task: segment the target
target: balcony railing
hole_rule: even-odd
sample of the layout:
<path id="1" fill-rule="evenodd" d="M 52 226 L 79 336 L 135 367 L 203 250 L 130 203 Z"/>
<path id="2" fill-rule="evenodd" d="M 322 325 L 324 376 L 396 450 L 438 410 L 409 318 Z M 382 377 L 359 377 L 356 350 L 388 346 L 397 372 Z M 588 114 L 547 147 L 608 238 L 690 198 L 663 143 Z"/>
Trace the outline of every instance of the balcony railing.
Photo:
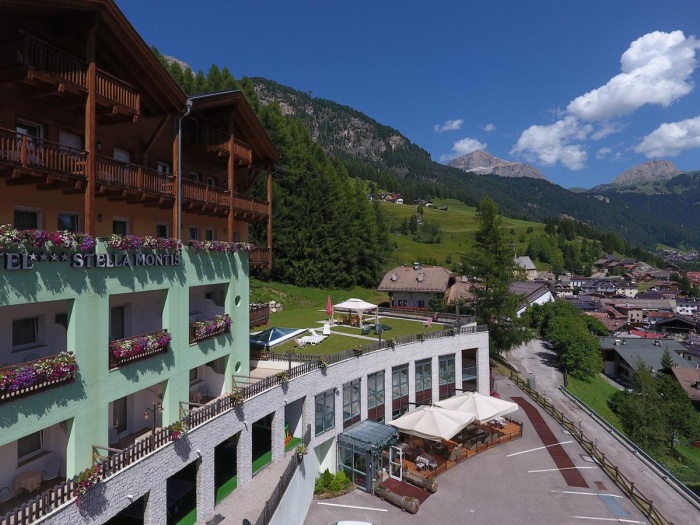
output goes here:
<path id="1" fill-rule="evenodd" d="M 228 208 L 230 203 L 229 191 L 198 182 L 192 181 L 182 180 L 182 196 L 183 200 L 187 200 L 205 204 Z"/>
<path id="2" fill-rule="evenodd" d="M 173 192 L 173 176 L 162 174 L 156 170 L 133 164 L 126 163 L 110 158 L 99 156 L 96 161 L 97 181 L 103 183 L 127 188 L 138 189 L 143 192 L 157 194 L 167 196 L 172 196 Z"/>
<path id="3" fill-rule="evenodd" d="M 109 368 L 112 369 L 128 364 L 152 357 L 167 352 L 171 337 L 167 330 L 161 330 L 153 332 L 112 341 L 109 345 Z"/>
<path id="4" fill-rule="evenodd" d="M 257 267 L 266 266 L 270 264 L 272 254 L 270 248 L 259 248 L 249 253 L 249 267 Z"/>
<path id="5" fill-rule="evenodd" d="M 228 155 L 229 151 L 228 144 L 229 138 L 228 134 L 208 124 L 201 124 L 195 127 L 182 129 L 182 136 L 183 146 L 205 146 L 212 149 L 217 153 Z"/>
<path id="6" fill-rule="evenodd" d="M 269 214 L 268 209 L 269 202 L 257 199 L 250 196 L 237 193 L 234 193 L 234 211 L 249 214 L 267 218 Z"/>
<path id="7" fill-rule="evenodd" d="M 0 43 L 0 68 L 22 66 L 40 72 L 61 82 L 66 82 L 77 87 L 80 91 L 87 92 L 88 88 L 87 76 L 88 67 L 86 63 L 43 41 L 25 32 L 18 38 Z M 138 91 L 133 87 L 105 72 L 98 69 L 96 74 L 97 80 L 96 93 L 98 98 L 138 115 L 140 110 L 140 100 Z"/>
<path id="8" fill-rule="evenodd" d="M 250 304 L 249 309 L 249 324 L 250 328 L 252 328 L 263 325 L 267 325 L 269 321 L 269 315 L 270 311 L 269 304 Z"/>
<path id="9" fill-rule="evenodd" d="M 228 314 L 218 315 L 212 318 L 201 321 L 190 323 L 189 330 L 189 342 L 192 344 L 212 338 L 222 334 L 230 332 L 231 320 Z"/>
<path id="10" fill-rule="evenodd" d="M 78 368 L 75 358 L 72 353 L 61 353 L 56 355 L 12 365 L 8 365 L 0 368 L 0 404 L 7 403 L 61 386 L 73 382 Z"/>
<path id="11" fill-rule="evenodd" d="M 0 163 L 9 163 L 20 167 L 43 170 L 66 175 L 73 177 L 84 178 L 86 152 L 78 150 L 42 139 L 35 138 L 20 134 L 13 130 L 0 128 Z"/>
<path id="12" fill-rule="evenodd" d="M 234 155 L 240 159 L 249 163 L 252 163 L 252 150 L 251 146 L 241 141 L 234 139 Z"/>

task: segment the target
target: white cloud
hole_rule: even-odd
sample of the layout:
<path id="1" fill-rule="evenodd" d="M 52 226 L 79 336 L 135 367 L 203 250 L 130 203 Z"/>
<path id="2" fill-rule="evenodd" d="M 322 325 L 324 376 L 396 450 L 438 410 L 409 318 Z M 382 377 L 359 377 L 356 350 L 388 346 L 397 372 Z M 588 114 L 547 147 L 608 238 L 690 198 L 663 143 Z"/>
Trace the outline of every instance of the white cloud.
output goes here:
<path id="1" fill-rule="evenodd" d="M 511 149 L 511 154 L 521 154 L 530 162 L 538 162 L 546 166 L 552 166 L 559 162 L 572 170 L 578 170 L 583 168 L 587 159 L 587 154 L 583 146 L 574 141 L 584 141 L 594 128 L 588 124 L 582 125 L 578 120 L 571 116 L 567 116 L 553 124 L 545 126 L 534 125 L 523 131 L 516 145 Z"/>
<path id="2" fill-rule="evenodd" d="M 694 88 L 691 76 L 697 65 L 695 54 L 700 44 L 693 36 L 686 38 L 682 31 L 664 32 L 656 31 L 647 34 L 634 41 L 621 57 L 621 72 L 602 86 L 574 99 L 567 107 L 569 113 L 588 121 L 606 120 L 616 116 L 628 114 L 647 104 L 652 104 L 667 107 L 676 100 L 688 94 Z"/>
<path id="3" fill-rule="evenodd" d="M 604 147 L 599 149 L 596 153 L 596 159 L 601 160 L 602 160 L 608 157 L 612 154 L 612 149 L 608 147 Z"/>
<path id="4" fill-rule="evenodd" d="M 490 133 L 496 130 L 496 126 L 492 123 L 489 123 L 484 126 L 482 126 L 482 128 L 485 132 Z"/>
<path id="5" fill-rule="evenodd" d="M 635 152 L 645 154 L 648 158 L 670 156 L 675 156 L 685 150 L 689 149 L 700 148 L 700 116 L 694 118 L 672 123 L 663 123 L 658 128 L 642 139 L 642 140 L 635 148 Z"/>
<path id="6" fill-rule="evenodd" d="M 608 136 L 609 135 L 622 131 L 624 127 L 621 122 L 606 122 L 600 125 L 591 135 L 591 139 L 595 141 L 599 140 Z"/>
<path id="7" fill-rule="evenodd" d="M 467 137 L 456 142 L 453 146 L 453 153 L 442 155 L 440 159 L 442 162 L 446 162 L 457 157 L 469 154 L 479 150 L 484 150 L 487 148 L 487 144 L 471 138 Z"/>
<path id="8" fill-rule="evenodd" d="M 447 120 L 444 124 L 440 125 L 438 124 L 434 126 L 434 131 L 437 133 L 442 133 L 450 131 L 455 131 L 460 130 L 463 123 L 463 119 L 457 119 L 453 120 Z"/>

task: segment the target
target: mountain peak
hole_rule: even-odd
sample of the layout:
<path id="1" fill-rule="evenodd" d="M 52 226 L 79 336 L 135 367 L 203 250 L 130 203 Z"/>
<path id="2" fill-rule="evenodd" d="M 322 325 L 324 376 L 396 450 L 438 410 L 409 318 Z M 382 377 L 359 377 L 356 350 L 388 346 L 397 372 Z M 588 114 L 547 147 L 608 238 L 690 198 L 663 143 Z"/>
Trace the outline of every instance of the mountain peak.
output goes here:
<path id="1" fill-rule="evenodd" d="M 627 170 L 614 179 L 611 183 L 613 185 L 622 185 L 636 183 L 668 180 L 683 173 L 682 171 L 677 168 L 673 162 L 666 160 L 653 160 L 633 167 Z"/>
<path id="2" fill-rule="evenodd" d="M 453 159 L 447 163 L 448 166 L 481 175 L 496 175 L 504 177 L 526 177 L 544 180 L 547 180 L 541 172 L 535 168 L 526 164 L 516 163 L 497 158 L 485 151 L 478 150 L 469 154 Z"/>

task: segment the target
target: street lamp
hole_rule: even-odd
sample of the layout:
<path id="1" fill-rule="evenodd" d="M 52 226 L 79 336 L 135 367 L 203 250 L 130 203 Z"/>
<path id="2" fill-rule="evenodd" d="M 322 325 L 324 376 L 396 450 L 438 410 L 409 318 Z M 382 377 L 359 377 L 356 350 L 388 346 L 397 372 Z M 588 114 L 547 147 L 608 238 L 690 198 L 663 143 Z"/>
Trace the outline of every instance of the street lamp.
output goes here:
<path id="1" fill-rule="evenodd" d="M 296 355 L 294 350 L 293 349 L 289 349 L 286 353 L 285 355 L 288 359 L 288 373 L 289 373 L 291 377 L 292 359 L 295 355 Z"/>
<path id="2" fill-rule="evenodd" d="M 153 439 L 155 438 L 156 416 L 157 413 L 161 413 L 163 410 L 162 404 L 159 402 L 153 402 L 151 407 L 147 407 L 144 413 L 144 420 L 147 420 L 152 417 L 151 434 Z"/>

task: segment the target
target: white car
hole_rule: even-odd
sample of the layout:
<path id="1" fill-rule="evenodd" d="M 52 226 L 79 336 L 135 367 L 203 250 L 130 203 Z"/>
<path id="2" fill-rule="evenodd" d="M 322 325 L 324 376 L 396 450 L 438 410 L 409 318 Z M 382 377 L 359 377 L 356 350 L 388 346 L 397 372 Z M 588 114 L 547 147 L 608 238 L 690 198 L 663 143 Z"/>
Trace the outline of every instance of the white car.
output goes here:
<path id="1" fill-rule="evenodd" d="M 344 520 L 345 521 L 341 521 L 335 522 L 329 525 L 373 525 L 372 523 L 364 521 Z"/>

